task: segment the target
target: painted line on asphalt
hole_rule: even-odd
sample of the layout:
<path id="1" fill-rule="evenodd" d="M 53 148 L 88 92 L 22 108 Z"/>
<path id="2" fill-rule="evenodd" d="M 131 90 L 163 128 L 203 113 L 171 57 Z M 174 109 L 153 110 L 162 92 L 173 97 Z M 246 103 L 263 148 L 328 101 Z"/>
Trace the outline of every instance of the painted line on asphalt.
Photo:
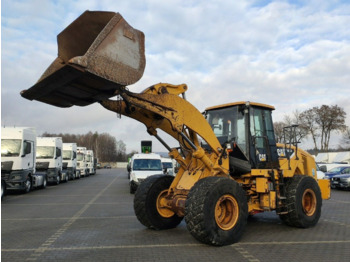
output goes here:
<path id="1" fill-rule="evenodd" d="M 189 243 L 187 244 L 163 244 L 141 245 L 125 245 L 103 246 L 98 246 L 76 247 L 61 247 L 57 248 L 49 247 L 31 248 L 25 249 L 27 248 L 17 249 L 1 249 L 2 252 L 23 252 L 34 251 L 41 252 L 48 251 L 73 250 L 71 251 L 78 250 L 82 250 L 105 249 L 123 249 L 146 248 L 153 248 L 186 247 L 191 247 L 208 246 L 200 243 Z M 262 242 L 242 242 L 231 245 L 233 247 L 242 248 L 242 246 L 263 245 L 290 245 L 319 244 L 343 244 L 350 243 L 350 240 L 331 240 L 327 241 L 296 241 Z M 244 253 L 243 249 L 240 250 Z"/>
<path id="2" fill-rule="evenodd" d="M 237 243 L 232 245 L 231 245 L 239 254 L 250 262 L 260 262 L 260 260 L 256 258 L 248 252 L 245 248 L 241 247 L 241 243 Z"/>
<path id="3" fill-rule="evenodd" d="M 72 218 L 70 217 L 51 218 L 46 218 L 42 217 L 44 218 L 14 218 L 8 219 L 4 218 L 0 220 L 5 221 L 31 221 L 48 220 L 67 220 Z M 134 215 L 132 216 L 122 216 L 104 217 L 81 217 L 77 218 L 77 220 L 81 220 L 96 219 L 126 219 L 135 218 L 136 220 L 136 216 Z"/>
<path id="4" fill-rule="evenodd" d="M 51 245 L 71 226 L 74 222 L 78 220 L 81 215 L 102 195 L 119 177 L 117 177 L 112 181 L 101 191 L 92 199 L 81 209 L 72 217 L 60 228 L 50 237 L 38 248 L 33 250 L 34 253 L 28 258 L 25 260 L 30 261 L 36 261 L 41 255 L 43 253 L 48 250 Z M 39 257 L 38 255 L 39 252 Z"/>

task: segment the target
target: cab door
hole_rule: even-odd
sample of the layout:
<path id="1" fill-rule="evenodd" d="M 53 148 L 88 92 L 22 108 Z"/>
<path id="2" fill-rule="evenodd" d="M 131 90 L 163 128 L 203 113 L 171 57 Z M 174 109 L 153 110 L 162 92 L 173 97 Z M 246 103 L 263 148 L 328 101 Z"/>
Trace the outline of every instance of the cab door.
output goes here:
<path id="1" fill-rule="evenodd" d="M 250 109 L 250 132 L 251 148 L 250 153 L 251 159 L 253 163 L 253 167 L 261 169 L 272 168 L 278 168 L 278 158 L 273 126 L 271 113 L 271 109 L 255 107 L 252 106 Z"/>

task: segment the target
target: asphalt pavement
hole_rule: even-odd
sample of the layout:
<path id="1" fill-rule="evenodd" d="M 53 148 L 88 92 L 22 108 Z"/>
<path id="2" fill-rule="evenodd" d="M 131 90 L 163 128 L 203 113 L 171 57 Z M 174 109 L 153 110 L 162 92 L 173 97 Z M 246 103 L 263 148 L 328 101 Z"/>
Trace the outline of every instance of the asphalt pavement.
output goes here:
<path id="1" fill-rule="evenodd" d="M 35 190 L 27 194 L 9 194 L 3 200 L 1 206 L 1 261 L 66 261 L 198 261 L 246 261 L 250 262 L 277 261 L 323 261 L 350 261 L 350 191 L 332 190 L 332 198 L 323 202 L 322 213 L 319 223 L 314 228 L 302 229 L 286 226 L 274 212 L 261 213 L 249 218 L 245 233 L 239 242 L 230 246 L 216 247 L 205 245 L 195 240 L 188 232 L 184 221 L 175 229 L 160 231 L 149 230 L 139 223 L 134 214 L 133 207 L 133 195 L 130 195 L 126 169 L 99 169 L 95 175 L 55 186 L 50 186 L 42 190 Z"/>

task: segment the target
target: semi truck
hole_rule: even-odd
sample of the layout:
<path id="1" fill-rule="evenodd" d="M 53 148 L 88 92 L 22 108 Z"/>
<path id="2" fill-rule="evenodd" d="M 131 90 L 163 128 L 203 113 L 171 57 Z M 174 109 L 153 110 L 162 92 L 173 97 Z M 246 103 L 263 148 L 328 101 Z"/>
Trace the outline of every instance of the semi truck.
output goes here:
<path id="1" fill-rule="evenodd" d="M 90 175 L 89 174 L 87 166 L 87 155 L 86 157 L 87 152 L 85 151 L 87 151 L 86 147 L 77 147 L 77 171 L 79 172 L 81 177 L 85 177 Z"/>
<path id="2" fill-rule="evenodd" d="M 63 156 L 62 171 L 63 173 L 67 173 L 69 179 L 72 180 L 76 179 L 79 174 L 79 173 L 76 172 L 77 158 L 76 160 L 77 154 L 77 144 L 75 143 L 63 143 L 63 149 L 62 158 Z"/>
<path id="3" fill-rule="evenodd" d="M 86 150 L 86 159 L 87 167 L 87 171 L 89 175 L 95 175 L 96 172 L 95 167 L 94 158 L 94 154 L 93 150 Z"/>
<path id="4" fill-rule="evenodd" d="M 29 127 L 1 127 L 1 166 L 2 188 L 2 198 L 7 191 L 20 191 L 24 193 L 30 192 L 32 188 L 45 188 L 47 184 L 47 178 L 46 173 L 36 169 L 36 132 L 35 128 Z"/>
<path id="5" fill-rule="evenodd" d="M 60 184 L 61 181 L 67 182 L 68 178 L 67 174 L 62 172 L 62 137 L 37 137 L 36 165 L 37 171 L 46 172 L 47 174 L 47 182 L 53 184 Z"/>

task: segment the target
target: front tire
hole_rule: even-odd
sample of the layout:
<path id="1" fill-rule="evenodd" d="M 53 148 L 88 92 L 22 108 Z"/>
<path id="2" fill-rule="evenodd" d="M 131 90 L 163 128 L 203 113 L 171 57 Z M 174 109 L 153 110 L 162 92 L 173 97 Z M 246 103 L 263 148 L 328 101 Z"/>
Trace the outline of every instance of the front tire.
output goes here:
<path id="1" fill-rule="evenodd" d="M 243 233 L 247 222 L 248 212 L 247 200 L 245 192 L 234 180 L 222 177 L 209 177 L 200 180 L 192 187 L 186 201 L 185 216 L 185 220 L 187 224 L 187 228 L 196 239 L 203 243 L 217 246 L 228 245 L 237 242 Z"/>
<path id="2" fill-rule="evenodd" d="M 1 182 L 1 198 L 2 200 L 5 195 L 6 191 L 6 185 L 4 181 L 2 179 Z"/>
<path id="3" fill-rule="evenodd" d="M 137 190 L 135 194 L 134 203 L 134 209 L 137 219 L 145 226 L 152 229 L 159 230 L 174 228 L 182 221 L 183 217 L 180 217 L 175 213 L 171 210 L 166 208 L 162 208 L 160 204 L 162 198 L 166 195 L 169 188 L 174 178 L 175 177 L 170 176 L 160 175 L 154 175 L 147 178 L 139 185 Z"/>
<path id="4" fill-rule="evenodd" d="M 25 184 L 25 190 L 24 188 L 23 193 L 29 193 L 31 191 L 32 187 L 32 181 L 30 176 L 27 176 L 27 178 Z"/>
<path id="5" fill-rule="evenodd" d="M 322 200 L 321 196 L 321 192 L 319 187 L 315 179 L 309 176 L 301 175 L 295 175 L 290 182 L 287 187 L 286 195 L 287 199 L 288 213 L 286 214 L 280 215 L 280 217 L 287 225 L 295 227 L 306 228 L 316 225 L 320 217 L 321 213 Z"/>
<path id="6" fill-rule="evenodd" d="M 43 179 L 43 184 L 41 185 L 41 189 L 45 189 L 47 186 L 47 178 L 45 175 Z"/>

